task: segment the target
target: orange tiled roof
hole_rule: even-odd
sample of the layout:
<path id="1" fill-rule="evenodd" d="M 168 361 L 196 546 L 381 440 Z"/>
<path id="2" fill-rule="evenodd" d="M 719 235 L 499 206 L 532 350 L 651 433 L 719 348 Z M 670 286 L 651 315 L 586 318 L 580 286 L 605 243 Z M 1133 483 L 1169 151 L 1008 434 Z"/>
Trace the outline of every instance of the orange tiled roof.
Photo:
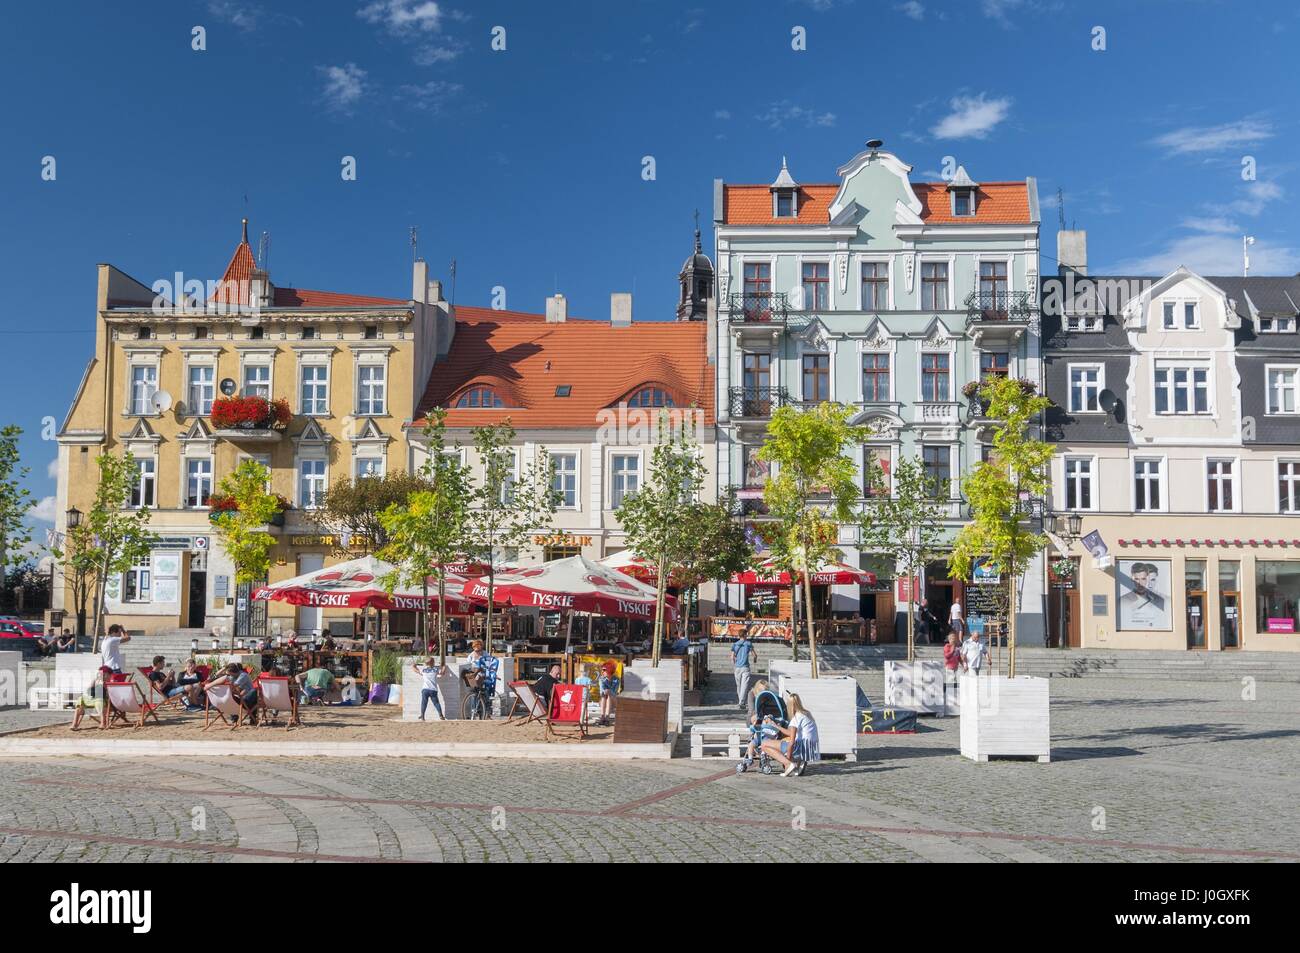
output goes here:
<path id="1" fill-rule="evenodd" d="M 921 219 L 930 224 L 1028 224 L 1030 220 L 1027 188 L 1024 182 L 980 183 L 976 196 L 976 216 L 959 218 L 951 215 L 946 183 L 914 183 L 912 187 L 922 203 Z M 829 208 L 839 190 L 839 184 L 800 185 L 798 215 L 795 219 L 773 217 L 770 186 L 764 185 L 726 185 L 724 189 L 724 225 L 826 225 L 829 221 Z"/>
<path id="2" fill-rule="evenodd" d="M 420 418 L 436 407 L 449 407 L 446 422 L 449 427 L 471 427 L 508 420 L 518 429 L 595 428 L 599 411 L 625 400 L 643 386 L 656 385 L 669 391 L 677 408 L 698 407 L 704 411 L 706 427 L 714 422 L 713 369 L 708 360 L 705 322 L 635 322 L 629 327 L 612 327 L 608 322 L 575 319 L 549 324 L 542 315 L 457 306 L 455 336 L 448 356 L 434 365 L 419 409 Z M 495 409 L 458 409 L 449 406 L 471 386 L 492 386 L 508 406 Z M 555 397 L 557 386 L 569 385 L 570 397 Z"/>
<path id="3" fill-rule="evenodd" d="M 257 266 L 246 236 L 246 224 L 245 235 L 237 247 L 210 300 L 225 303 L 242 303 L 247 301 L 247 291 L 252 273 Z"/>

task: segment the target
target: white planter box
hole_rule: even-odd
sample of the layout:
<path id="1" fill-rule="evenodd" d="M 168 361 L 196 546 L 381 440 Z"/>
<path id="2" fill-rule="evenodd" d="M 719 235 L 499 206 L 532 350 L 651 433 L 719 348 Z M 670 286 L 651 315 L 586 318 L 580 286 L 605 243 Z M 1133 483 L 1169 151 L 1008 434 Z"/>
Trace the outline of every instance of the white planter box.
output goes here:
<path id="1" fill-rule="evenodd" d="M 447 719 L 460 719 L 463 697 L 463 684 L 459 674 L 468 666 L 467 657 L 448 656 L 447 663 L 448 673 L 438 677 L 439 702 Z M 417 661 L 423 666 L 427 656 L 401 658 L 402 679 L 401 690 L 402 719 L 407 721 L 418 720 L 423 679 L 411 666 Z M 513 696 L 508 687 L 509 682 L 515 680 L 515 660 L 510 657 L 498 657 L 500 663 L 495 695 L 494 714 L 505 715 L 509 710 Z M 437 713 L 430 704 L 426 714 L 427 720 L 437 720 Z"/>
<path id="2" fill-rule="evenodd" d="M 944 665 L 942 661 L 928 660 L 917 660 L 913 662 L 886 660 L 884 664 L 885 689 L 883 706 L 912 709 L 922 714 L 956 714 L 956 699 L 952 698 L 952 711 L 945 702 L 944 679 Z"/>
<path id="3" fill-rule="evenodd" d="M 795 661 L 791 659 L 774 659 L 769 662 L 768 669 L 769 681 L 778 682 L 782 675 L 805 677 L 812 677 L 811 661 L 807 660 Z"/>
<path id="4" fill-rule="evenodd" d="M 665 693 L 669 695 L 668 728 L 669 732 L 682 731 L 683 691 L 683 677 L 680 659 L 661 659 L 658 668 L 652 666 L 650 659 L 637 659 L 624 669 L 623 691 L 639 695 Z"/>
<path id="5" fill-rule="evenodd" d="M 848 761 L 856 760 L 858 721 L 857 697 L 858 683 L 852 676 L 825 676 L 815 679 L 803 676 L 783 675 L 779 681 L 779 691 L 796 694 L 817 725 L 820 751 L 822 755 L 844 755 Z"/>
<path id="6" fill-rule="evenodd" d="M 1031 756 L 1042 762 L 1050 761 L 1049 681 L 1043 678 L 990 675 L 960 677 L 961 710 L 960 731 L 961 754 L 976 761 L 987 761 L 990 756 Z"/>

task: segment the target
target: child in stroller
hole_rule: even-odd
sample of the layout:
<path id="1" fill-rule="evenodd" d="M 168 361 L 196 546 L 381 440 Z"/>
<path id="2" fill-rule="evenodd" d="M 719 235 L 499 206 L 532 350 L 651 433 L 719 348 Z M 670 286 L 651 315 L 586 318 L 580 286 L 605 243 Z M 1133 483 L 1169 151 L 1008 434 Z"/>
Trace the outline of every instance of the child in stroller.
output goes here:
<path id="1" fill-rule="evenodd" d="M 744 755 L 736 767 L 737 775 L 746 772 L 757 756 L 760 770 L 764 774 L 773 774 L 777 767 L 762 746 L 764 741 L 773 740 L 779 737 L 778 727 L 787 727 L 788 717 L 785 706 L 778 693 L 770 688 L 766 680 L 759 680 L 754 687 L 754 709 L 748 718 L 750 738 Z"/>

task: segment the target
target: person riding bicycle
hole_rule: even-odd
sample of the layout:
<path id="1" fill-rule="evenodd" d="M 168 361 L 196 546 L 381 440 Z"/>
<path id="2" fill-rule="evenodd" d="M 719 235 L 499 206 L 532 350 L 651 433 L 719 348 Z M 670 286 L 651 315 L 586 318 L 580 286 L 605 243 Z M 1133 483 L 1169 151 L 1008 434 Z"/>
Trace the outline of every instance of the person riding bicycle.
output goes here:
<path id="1" fill-rule="evenodd" d="M 484 652 L 484 643 L 480 640 L 474 640 L 471 653 L 466 662 L 468 668 L 462 671 L 461 676 L 470 693 L 482 695 L 486 710 L 490 712 L 490 701 L 495 693 L 500 663 L 499 659 Z"/>

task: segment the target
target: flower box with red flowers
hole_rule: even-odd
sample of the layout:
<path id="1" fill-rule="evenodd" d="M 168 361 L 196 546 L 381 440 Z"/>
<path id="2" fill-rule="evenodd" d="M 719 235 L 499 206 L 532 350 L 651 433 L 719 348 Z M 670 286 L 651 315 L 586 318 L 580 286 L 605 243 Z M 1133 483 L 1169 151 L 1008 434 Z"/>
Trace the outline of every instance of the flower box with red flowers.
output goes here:
<path id="1" fill-rule="evenodd" d="M 212 405 L 210 416 L 213 427 L 218 430 L 255 429 L 265 429 L 283 430 L 292 418 L 292 413 L 287 400 L 282 398 L 272 401 L 260 396 L 247 396 L 222 397 L 215 400 Z"/>

